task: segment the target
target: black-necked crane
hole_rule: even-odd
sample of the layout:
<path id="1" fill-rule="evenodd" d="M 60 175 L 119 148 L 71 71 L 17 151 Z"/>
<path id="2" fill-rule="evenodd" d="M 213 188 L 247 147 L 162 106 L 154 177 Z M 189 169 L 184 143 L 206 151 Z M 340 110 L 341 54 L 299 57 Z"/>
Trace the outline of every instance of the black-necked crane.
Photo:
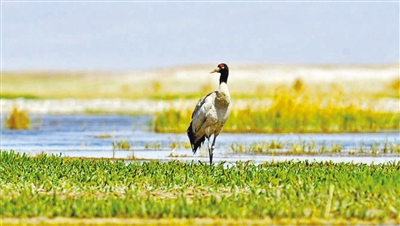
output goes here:
<path id="1" fill-rule="evenodd" d="M 219 89 L 201 98 L 197 104 L 192 114 L 192 120 L 187 130 L 188 137 L 189 137 L 193 153 L 195 154 L 198 148 L 200 148 L 204 143 L 206 137 L 208 141 L 208 147 L 210 162 L 210 166 L 212 163 L 215 141 L 220 132 L 229 115 L 230 96 L 227 84 L 229 69 L 227 65 L 221 62 L 211 73 L 220 72 Z M 210 139 L 213 134 L 213 141 L 210 147 Z"/>

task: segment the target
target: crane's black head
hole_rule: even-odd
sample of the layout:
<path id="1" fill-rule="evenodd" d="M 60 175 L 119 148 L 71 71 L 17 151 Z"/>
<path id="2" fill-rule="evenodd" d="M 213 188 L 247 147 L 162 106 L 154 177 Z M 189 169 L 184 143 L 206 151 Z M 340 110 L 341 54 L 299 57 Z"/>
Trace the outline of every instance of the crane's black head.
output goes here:
<path id="1" fill-rule="evenodd" d="M 216 72 L 220 73 L 220 83 L 224 82 L 227 83 L 228 76 L 229 74 L 229 70 L 228 66 L 224 63 L 219 63 L 221 64 L 218 64 L 217 68 L 210 72 L 210 73 L 214 73 Z"/>

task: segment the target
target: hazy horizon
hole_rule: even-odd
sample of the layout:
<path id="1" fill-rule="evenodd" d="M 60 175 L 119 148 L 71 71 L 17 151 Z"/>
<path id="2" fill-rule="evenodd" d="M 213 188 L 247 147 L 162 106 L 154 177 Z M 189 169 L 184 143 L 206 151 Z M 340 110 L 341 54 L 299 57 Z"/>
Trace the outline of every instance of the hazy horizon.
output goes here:
<path id="1" fill-rule="evenodd" d="M 399 63 L 399 2 L 372 3 L 348 2 L 326 2 L 320 3 L 282 2 L 228 2 L 211 3 L 199 2 L 151 2 L 34 2 L 2 1 L 2 71 L 25 70 L 85 70 L 108 71 L 136 71 L 187 65 L 217 64 L 223 62 L 230 64 L 317 64 L 327 65 L 338 64 L 374 65 Z"/>

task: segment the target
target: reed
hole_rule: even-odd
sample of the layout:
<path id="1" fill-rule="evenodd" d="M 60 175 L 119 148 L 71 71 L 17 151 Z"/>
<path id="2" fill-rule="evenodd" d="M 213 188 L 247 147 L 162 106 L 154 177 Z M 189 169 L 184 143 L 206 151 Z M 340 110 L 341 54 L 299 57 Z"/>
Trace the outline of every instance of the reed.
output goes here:
<path id="1" fill-rule="evenodd" d="M 165 132 L 180 133 L 187 130 L 189 124 L 191 120 L 191 114 L 192 114 L 190 110 L 180 110 L 171 109 L 156 113 L 154 124 L 154 128 L 155 132 Z"/>
<path id="2" fill-rule="evenodd" d="M 14 108 L 12 112 L 8 118 L 6 118 L 6 125 L 8 129 L 23 130 L 29 129 L 30 124 L 30 120 L 28 116 L 25 111 L 21 111 L 16 108 Z"/>
<path id="3" fill-rule="evenodd" d="M 119 141 L 117 142 L 113 142 L 113 150 L 129 150 L 131 147 L 131 143 L 127 141 Z"/>
<path id="4" fill-rule="evenodd" d="M 272 102 L 268 108 L 265 104 L 253 105 L 248 105 L 244 108 L 233 108 L 229 117 L 224 127 L 224 132 L 237 133 L 323 133 L 364 132 L 378 132 L 388 130 L 393 130 L 398 131 L 400 128 L 400 115 L 396 112 L 388 112 L 376 108 L 375 104 L 368 99 L 350 97 L 339 92 L 327 94 L 304 91 L 302 91 L 303 87 L 300 82 L 296 82 L 293 89 L 278 89 L 270 101 Z M 191 110 L 183 109 L 170 109 L 156 114 L 155 123 L 155 132 L 180 132 L 185 131 L 191 119 Z"/>

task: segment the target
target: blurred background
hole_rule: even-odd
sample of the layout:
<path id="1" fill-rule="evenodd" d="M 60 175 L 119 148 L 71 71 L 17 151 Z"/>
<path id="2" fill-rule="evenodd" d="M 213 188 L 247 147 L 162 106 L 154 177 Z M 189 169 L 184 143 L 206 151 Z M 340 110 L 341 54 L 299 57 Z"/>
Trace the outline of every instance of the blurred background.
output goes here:
<path id="1" fill-rule="evenodd" d="M 399 63 L 399 2 L 393 2 L 272 2 L 217 2 L 164 2 L 151 3 L 141 2 L 57 2 L 2 2 L 2 61 L 3 71 L 22 70 L 79 70 L 134 71 L 188 65 L 209 64 L 216 65 L 221 62 L 232 64 L 249 64 L 272 63 L 295 64 L 361 64 L 368 65 Z"/>
<path id="2" fill-rule="evenodd" d="M 229 87 L 233 98 L 231 123 L 224 130 L 232 132 L 353 132 L 393 130 L 399 128 L 399 2 L 147 2 L 81 2 L 77 1 L 59 2 L 2 2 L 2 113 L 9 113 L 15 108 L 38 114 L 54 113 L 63 114 L 79 113 L 94 114 L 107 113 L 145 115 L 155 116 L 156 132 L 183 132 L 190 119 L 190 113 L 200 97 L 218 88 L 218 78 L 208 73 L 218 64 L 225 61 L 230 67 Z M 386 121 L 378 122 L 383 113 L 388 114 Z"/>

